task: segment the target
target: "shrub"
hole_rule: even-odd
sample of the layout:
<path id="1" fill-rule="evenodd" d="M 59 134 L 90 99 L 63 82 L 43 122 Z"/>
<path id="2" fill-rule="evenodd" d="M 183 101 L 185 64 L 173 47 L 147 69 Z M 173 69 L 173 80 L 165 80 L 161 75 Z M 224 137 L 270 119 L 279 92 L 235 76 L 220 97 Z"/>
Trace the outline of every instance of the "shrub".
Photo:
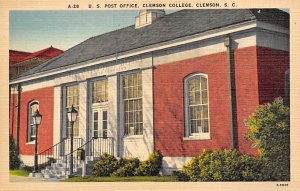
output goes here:
<path id="1" fill-rule="evenodd" d="M 160 151 L 156 151 L 152 153 L 146 161 L 142 161 L 137 169 L 136 169 L 134 174 L 138 176 L 156 176 L 158 175 L 160 170 L 162 166 L 162 162 L 163 156 L 161 152 Z"/>
<path id="2" fill-rule="evenodd" d="M 21 160 L 20 159 L 17 151 L 17 147 L 12 136 L 10 134 L 9 141 L 9 168 L 12 169 L 19 169 L 21 164 Z"/>
<path id="3" fill-rule="evenodd" d="M 290 179 L 290 116 L 288 107 L 284 106 L 282 99 L 278 98 L 274 102 L 263 105 L 258 108 L 251 118 L 250 118 L 245 122 L 250 126 L 250 130 L 247 136 L 259 150 L 260 154 L 262 158 L 262 162 L 264 163 L 262 171 L 265 180 L 275 180 L 286 181 Z"/>
<path id="4" fill-rule="evenodd" d="M 32 166 L 31 166 L 26 165 L 22 166 L 22 169 L 27 172 L 30 173 L 33 171 L 34 167 Z"/>
<path id="5" fill-rule="evenodd" d="M 119 161 L 119 168 L 111 175 L 114 176 L 123 177 L 134 176 L 135 169 L 139 167 L 140 162 L 138 158 L 133 158 L 127 159 L 121 158 Z"/>
<path id="6" fill-rule="evenodd" d="M 235 150 L 212 151 L 208 150 L 204 150 L 199 156 L 194 158 L 183 167 L 177 174 L 177 180 L 204 181 L 252 181 L 261 179 L 260 173 L 261 165 L 258 158 L 248 156 L 242 154 Z"/>
<path id="7" fill-rule="evenodd" d="M 119 163 L 117 159 L 113 156 L 106 153 L 104 153 L 104 154 L 100 156 L 100 160 L 94 163 L 93 166 L 93 175 L 98 176 L 110 176 L 113 172 L 117 170 L 119 166 Z"/>

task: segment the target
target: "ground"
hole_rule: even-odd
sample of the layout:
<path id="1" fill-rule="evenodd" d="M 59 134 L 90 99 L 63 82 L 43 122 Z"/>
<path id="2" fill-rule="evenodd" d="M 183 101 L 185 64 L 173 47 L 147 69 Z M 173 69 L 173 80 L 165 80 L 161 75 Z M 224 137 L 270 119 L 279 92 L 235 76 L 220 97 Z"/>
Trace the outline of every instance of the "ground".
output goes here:
<path id="1" fill-rule="evenodd" d="M 66 182 L 173 182 L 177 181 L 175 177 L 169 176 L 142 176 L 124 177 L 99 177 L 91 176 L 87 176 L 85 177 L 74 177 L 67 179 L 63 180 Z"/>

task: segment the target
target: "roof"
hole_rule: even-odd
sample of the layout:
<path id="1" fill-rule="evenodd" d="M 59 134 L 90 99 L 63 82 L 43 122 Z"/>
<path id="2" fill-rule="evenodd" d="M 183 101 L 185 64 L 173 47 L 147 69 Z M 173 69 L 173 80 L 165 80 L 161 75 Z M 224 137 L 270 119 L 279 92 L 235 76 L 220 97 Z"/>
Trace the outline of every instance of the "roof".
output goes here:
<path id="1" fill-rule="evenodd" d="M 20 51 L 13 50 L 9 50 L 9 64 L 14 64 L 19 62 L 32 53 L 28 52 Z"/>
<path id="2" fill-rule="evenodd" d="M 135 26 L 133 25 L 114 31 L 90 38 L 83 42 L 69 49 L 59 56 L 44 63 L 23 74 L 22 77 L 29 75 L 35 74 L 39 72 L 49 71 L 48 70 L 61 68 L 86 61 L 138 48 L 187 36 L 231 25 L 254 20 L 263 21 L 287 28 L 289 28 L 289 14 L 278 9 L 229 9 L 217 10 L 209 9 L 207 10 L 199 9 L 197 10 L 183 10 L 166 15 L 156 20 L 150 25 L 141 28 L 135 29 Z"/>
<path id="3" fill-rule="evenodd" d="M 48 60 L 59 55 L 59 54 L 63 53 L 63 51 L 59 49 L 55 48 L 51 46 L 51 47 L 46 48 L 36 52 L 32 53 L 25 57 L 21 60 L 18 62 L 21 62 L 32 59 L 33 58 L 42 58 Z"/>

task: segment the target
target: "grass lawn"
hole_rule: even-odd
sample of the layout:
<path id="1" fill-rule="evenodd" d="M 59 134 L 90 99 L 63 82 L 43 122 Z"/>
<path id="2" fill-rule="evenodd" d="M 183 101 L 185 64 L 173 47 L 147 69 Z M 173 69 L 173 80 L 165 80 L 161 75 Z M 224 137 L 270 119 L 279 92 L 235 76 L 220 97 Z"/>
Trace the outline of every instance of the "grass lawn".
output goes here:
<path id="1" fill-rule="evenodd" d="M 65 182 L 173 182 L 177 181 L 175 177 L 169 176 L 142 176 L 124 177 L 99 177 L 91 176 L 87 176 L 85 177 L 73 177 L 68 179 L 62 180 Z"/>
<path id="2" fill-rule="evenodd" d="M 22 176 L 26 177 L 30 175 L 25 171 L 23 170 L 10 170 L 9 173 L 10 171 L 10 175 L 15 176 Z"/>

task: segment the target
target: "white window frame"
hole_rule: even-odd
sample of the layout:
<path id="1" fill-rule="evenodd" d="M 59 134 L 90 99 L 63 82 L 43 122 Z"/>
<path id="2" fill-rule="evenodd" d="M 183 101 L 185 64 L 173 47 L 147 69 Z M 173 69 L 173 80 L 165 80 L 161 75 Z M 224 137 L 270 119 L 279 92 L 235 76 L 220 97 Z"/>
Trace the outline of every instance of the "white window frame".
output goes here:
<path id="1" fill-rule="evenodd" d="M 33 100 L 29 102 L 28 105 L 28 112 L 27 110 L 28 116 L 27 129 L 26 140 L 26 144 L 35 144 L 35 140 L 31 141 L 30 140 L 31 130 L 32 130 L 31 127 L 32 118 L 31 113 L 31 109 L 32 105 L 37 104 L 39 107 L 39 101 L 35 100 Z"/>
<path id="2" fill-rule="evenodd" d="M 120 110 L 120 124 L 122 128 L 122 137 L 128 139 L 143 138 L 144 134 L 144 104 L 143 99 L 144 101 L 143 92 L 143 72 L 140 70 L 131 70 L 133 71 L 128 71 L 123 73 L 119 75 L 119 90 Z M 137 74 L 139 74 L 140 72 L 142 79 L 142 109 L 143 123 L 142 130 L 143 128 L 142 134 L 137 135 L 133 134 L 134 135 L 130 134 L 125 135 L 125 126 L 124 119 L 125 121 L 124 114 L 124 107 L 123 90 L 123 78 L 128 75 Z"/>
<path id="3" fill-rule="evenodd" d="M 208 80 L 209 82 L 208 76 L 207 74 L 201 73 L 194 73 L 189 75 L 184 78 L 184 100 L 185 122 L 184 135 L 183 140 L 204 140 L 211 139 L 210 132 L 210 120 L 209 101 L 209 85 Z M 188 82 L 196 76 L 198 76 L 205 77 L 207 80 L 207 96 L 208 116 L 208 132 L 206 133 L 195 133 L 191 134 L 190 114 L 189 109 L 189 91 Z"/>
<path id="4" fill-rule="evenodd" d="M 73 135 L 74 138 L 79 138 L 80 136 L 80 118 L 79 114 L 80 110 L 80 84 L 76 82 L 77 83 L 71 83 L 64 86 L 64 115 L 64 119 L 65 119 L 63 123 L 65 124 L 66 128 L 64 133 L 66 138 L 71 138 L 68 135 L 68 130 L 69 132 L 71 128 L 70 123 L 67 123 L 68 119 L 67 112 L 68 112 L 67 103 L 67 88 L 71 86 L 78 86 L 78 95 L 79 99 L 78 104 L 78 109 L 75 109 L 78 111 L 78 115 L 76 121 L 77 122 L 78 120 L 78 131 L 79 131 L 78 135 Z"/>
<path id="5" fill-rule="evenodd" d="M 109 100 L 109 99 L 108 95 L 109 97 L 108 91 L 109 93 L 108 84 L 108 79 L 105 75 L 105 77 L 103 77 L 92 79 L 89 81 L 90 89 L 91 94 L 89 95 L 91 96 L 90 99 L 91 103 L 93 106 L 100 105 L 107 105 Z M 106 81 L 107 85 L 106 83 L 106 87 L 107 93 L 106 91 L 107 96 L 107 100 L 102 102 L 97 102 L 93 103 L 93 84 L 99 81 Z"/>

